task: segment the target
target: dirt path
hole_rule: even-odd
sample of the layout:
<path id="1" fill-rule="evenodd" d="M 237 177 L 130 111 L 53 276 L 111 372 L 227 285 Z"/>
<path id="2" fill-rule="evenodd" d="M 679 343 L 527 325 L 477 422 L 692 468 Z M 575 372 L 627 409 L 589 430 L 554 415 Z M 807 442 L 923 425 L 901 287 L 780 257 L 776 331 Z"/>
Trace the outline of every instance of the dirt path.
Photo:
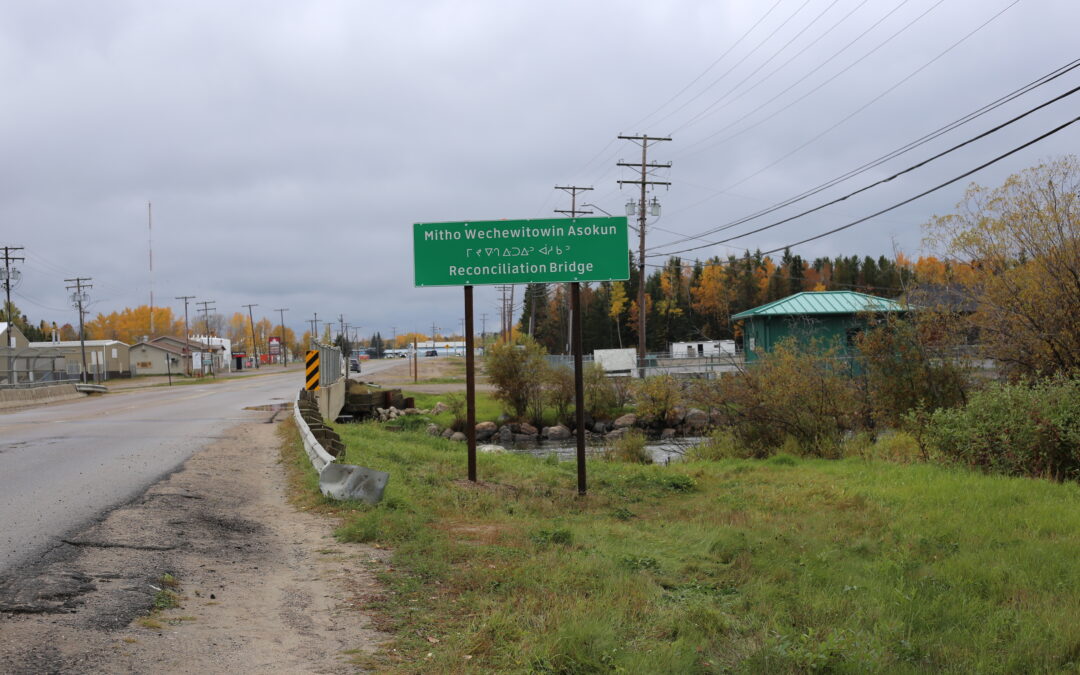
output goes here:
<path id="1" fill-rule="evenodd" d="M 387 637 L 372 628 L 370 618 L 363 610 L 365 599 L 379 591 L 373 574 L 388 565 L 386 552 L 363 545 L 337 543 L 332 536 L 333 520 L 297 510 L 286 502 L 284 469 L 278 462 L 278 423 L 243 424 L 226 432 L 223 439 L 192 457 L 181 470 L 150 488 L 144 495 L 71 538 L 36 566 L 0 581 L 0 668 L 4 673 L 79 672 L 140 673 L 355 673 L 349 654 L 373 650 Z M 177 578 L 182 606 L 146 616 L 167 572 Z"/>

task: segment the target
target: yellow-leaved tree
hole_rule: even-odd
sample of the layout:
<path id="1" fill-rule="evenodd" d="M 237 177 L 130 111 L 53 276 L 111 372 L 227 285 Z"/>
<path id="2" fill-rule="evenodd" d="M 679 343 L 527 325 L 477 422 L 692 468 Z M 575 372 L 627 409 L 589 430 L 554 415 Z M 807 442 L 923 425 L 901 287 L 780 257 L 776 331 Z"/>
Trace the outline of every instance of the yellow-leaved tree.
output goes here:
<path id="1" fill-rule="evenodd" d="M 971 185 L 955 214 L 934 218 L 927 226 L 927 242 L 948 256 L 969 263 L 964 286 L 976 308 L 967 318 L 985 352 L 1010 374 L 1029 376 L 1076 372 L 1080 365 L 1080 179 L 1080 159 L 1073 155 L 1045 162 L 1008 178 L 1002 186 L 992 189 Z"/>

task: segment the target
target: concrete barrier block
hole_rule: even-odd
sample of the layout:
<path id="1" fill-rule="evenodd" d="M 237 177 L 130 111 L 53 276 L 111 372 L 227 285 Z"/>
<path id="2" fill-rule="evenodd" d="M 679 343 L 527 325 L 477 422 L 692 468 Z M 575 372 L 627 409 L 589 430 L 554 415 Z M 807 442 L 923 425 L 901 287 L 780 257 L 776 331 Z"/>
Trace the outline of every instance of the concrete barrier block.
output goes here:
<path id="1" fill-rule="evenodd" d="M 324 495 L 336 499 L 348 499 L 361 501 L 371 504 L 376 504 L 381 500 L 389 478 L 388 473 L 359 466 L 334 463 L 329 463 L 321 470 L 319 481 L 321 490 Z"/>

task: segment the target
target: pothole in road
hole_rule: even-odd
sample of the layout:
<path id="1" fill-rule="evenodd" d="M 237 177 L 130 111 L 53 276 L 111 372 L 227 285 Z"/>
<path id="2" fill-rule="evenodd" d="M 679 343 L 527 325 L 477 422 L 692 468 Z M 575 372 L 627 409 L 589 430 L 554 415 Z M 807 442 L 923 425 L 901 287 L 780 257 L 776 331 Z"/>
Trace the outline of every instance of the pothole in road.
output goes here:
<path id="1" fill-rule="evenodd" d="M 243 410 L 278 412 L 291 408 L 292 403 L 278 403 L 274 404 L 270 404 L 253 406 L 244 407 Z"/>

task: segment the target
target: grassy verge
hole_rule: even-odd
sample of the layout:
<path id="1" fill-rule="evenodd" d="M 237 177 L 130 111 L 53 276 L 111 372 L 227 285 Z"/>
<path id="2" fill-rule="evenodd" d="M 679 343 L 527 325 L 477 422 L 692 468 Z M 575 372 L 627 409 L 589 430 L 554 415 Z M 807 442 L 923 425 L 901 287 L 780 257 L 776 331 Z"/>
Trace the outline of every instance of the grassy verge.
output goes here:
<path id="1" fill-rule="evenodd" d="M 476 392 L 476 418 L 477 422 L 498 420 L 503 413 L 500 403 L 493 398 L 490 393 L 482 392 Z M 405 397 L 413 397 L 417 408 L 430 409 L 438 402 L 447 402 L 452 395 L 444 393 L 440 394 L 432 394 L 402 390 Z M 443 427 L 449 427 L 454 420 L 451 412 L 445 412 L 438 415 L 430 416 L 430 420 Z M 464 393 L 456 395 L 462 400 L 462 417 L 464 417 Z"/>
<path id="2" fill-rule="evenodd" d="M 389 590 L 376 605 L 380 626 L 398 639 L 366 665 L 382 672 L 631 672 L 639 673 L 867 671 L 1017 672 L 1078 669 L 1080 658 L 1080 486 L 986 476 L 932 465 L 901 465 L 865 460 L 801 460 L 783 454 L 767 460 L 722 460 L 666 467 L 590 462 L 590 495 L 577 498 L 573 465 L 513 455 L 481 456 L 477 486 L 465 481 L 465 447 L 414 432 L 391 433 L 369 424 L 339 427 L 349 449 L 347 461 L 392 473 L 384 501 L 376 507 L 343 505 L 339 538 L 394 547 L 394 566 L 382 579 Z"/>

